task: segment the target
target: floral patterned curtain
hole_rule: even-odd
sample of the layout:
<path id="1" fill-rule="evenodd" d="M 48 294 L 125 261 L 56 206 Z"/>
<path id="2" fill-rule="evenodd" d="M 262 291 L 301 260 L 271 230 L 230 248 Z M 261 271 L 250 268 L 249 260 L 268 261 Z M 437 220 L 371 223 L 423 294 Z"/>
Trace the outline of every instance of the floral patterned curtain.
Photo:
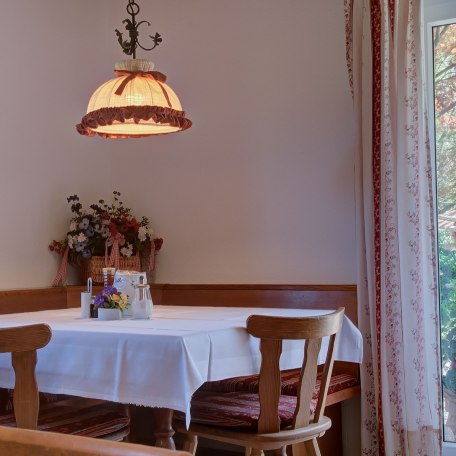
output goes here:
<path id="1" fill-rule="evenodd" d="M 431 164 L 425 107 L 425 93 L 422 63 L 421 0 L 345 0 L 347 59 L 357 124 L 356 181 L 359 325 L 364 337 L 364 362 L 361 369 L 362 395 L 362 455 L 439 455 L 441 451 L 441 407 L 438 340 L 439 336 L 435 238 Z"/>

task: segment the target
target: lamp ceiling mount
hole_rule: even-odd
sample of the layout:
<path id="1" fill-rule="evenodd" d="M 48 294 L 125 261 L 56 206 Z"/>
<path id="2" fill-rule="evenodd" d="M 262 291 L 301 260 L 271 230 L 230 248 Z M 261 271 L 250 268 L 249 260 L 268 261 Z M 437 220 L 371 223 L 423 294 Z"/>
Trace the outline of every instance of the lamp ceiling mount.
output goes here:
<path id="1" fill-rule="evenodd" d="M 123 40 L 123 33 L 116 29 L 115 30 L 119 43 L 125 54 L 130 55 L 135 59 L 136 57 L 136 50 L 138 46 L 142 49 L 146 51 L 152 50 L 162 42 L 162 38 L 159 33 L 155 33 L 155 35 L 149 35 L 153 43 L 152 47 L 148 48 L 141 45 L 138 40 L 139 33 L 138 29 L 144 23 L 151 27 L 149 22 L 145 20 L 136 23 L 136 17 L 140 11 L 139 5 L 133 0 L 128 0 L 128 4 L 126 8 L 127 12 L 131 17 L 131 19 L 126 19 L 121 23 L 125 24 L 125 28 L 128 32 L 130 40 Z"/>

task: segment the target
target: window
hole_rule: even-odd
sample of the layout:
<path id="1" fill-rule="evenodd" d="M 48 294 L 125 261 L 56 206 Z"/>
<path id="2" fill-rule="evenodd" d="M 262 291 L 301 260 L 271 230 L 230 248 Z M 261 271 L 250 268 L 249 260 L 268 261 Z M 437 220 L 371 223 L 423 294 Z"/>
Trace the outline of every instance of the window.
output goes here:
<path id="1" fill-rule="evenodd" d="M 437 199 L 438 227 L 439 278 L 440 286 L 441 334 L 442 370 L 444 398 L 444 441 L 456 442 L 456 22 L 438 25 L 432 26 L 434 107 L 435 135 Z"/>

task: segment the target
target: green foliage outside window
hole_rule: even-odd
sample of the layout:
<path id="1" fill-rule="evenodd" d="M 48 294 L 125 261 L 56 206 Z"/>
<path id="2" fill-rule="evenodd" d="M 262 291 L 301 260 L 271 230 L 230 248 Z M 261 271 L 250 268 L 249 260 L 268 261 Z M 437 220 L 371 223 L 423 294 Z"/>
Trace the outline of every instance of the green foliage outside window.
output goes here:
<path id="1" fill-rule="evenodd" d="M 444 26 L 434 27 L 433 33 L 434 47 L 434 75 L 436 154 L 437 194 L 437 203 L 439 219 L 439 265 L 442 361 L 445 387 L 456 392 L 456 249 L 456 239 L 452 236 L 451 229 L 456 229 L 456 24 L 449 24 Z M 455 221 L 451 222 L 453 215 Z"/>

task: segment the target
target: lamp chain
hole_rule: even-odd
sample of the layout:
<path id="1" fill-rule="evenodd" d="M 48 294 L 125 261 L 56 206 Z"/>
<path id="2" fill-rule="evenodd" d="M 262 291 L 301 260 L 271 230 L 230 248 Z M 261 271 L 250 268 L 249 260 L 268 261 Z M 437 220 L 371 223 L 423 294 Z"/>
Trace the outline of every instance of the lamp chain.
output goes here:
<path id="1" fill-rule="evenodd" d="M 140 11 L 139 5 L 133 0 L 129 0 L 126 8 L 127 12 L 131 17 L 131 19 L 126 19 L 122 21 L 129 35 L 130 40 L 123 40 L 123 34 L 117 28 L 115 30 L 119 43 L 125 54 L 130 55 L 135 59 L 136 57 L 136 50 L 138 46 L 142 49 L 146 51 L 152 50 L 159 45 L 162 41 L 161 35 L 159 33 L 155 33 L 155 35 L 149 35 L 153 42 L 153 46 L 149 48 L 143 47 L 138 40 L 139 33 L 138 28 L 144 23 L 151 27 L 150 22 L 144 20 L 137 23 L 136 21 L 136 17 Z"/>

